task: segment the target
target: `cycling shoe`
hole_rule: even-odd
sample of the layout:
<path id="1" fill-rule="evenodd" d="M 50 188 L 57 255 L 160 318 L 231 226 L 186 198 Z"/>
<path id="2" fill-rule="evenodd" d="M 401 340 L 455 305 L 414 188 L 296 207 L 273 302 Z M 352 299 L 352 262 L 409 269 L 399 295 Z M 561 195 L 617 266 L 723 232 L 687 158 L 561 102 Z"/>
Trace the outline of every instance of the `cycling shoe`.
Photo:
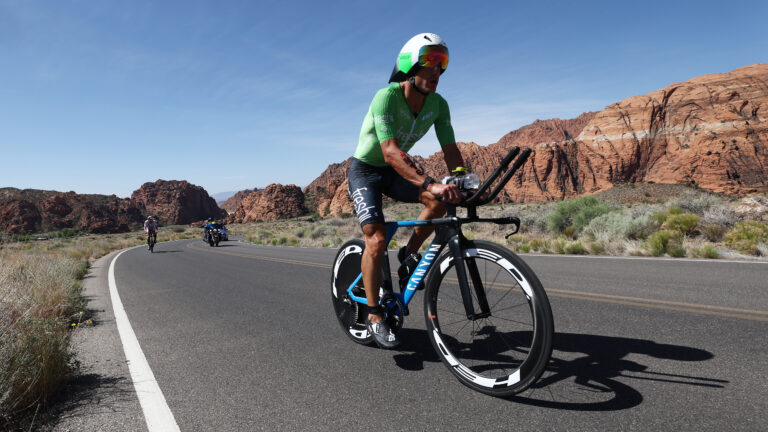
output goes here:
<path id="1" fill-rule="evenodd" d="M 382 348 L 387 349 L 393 349 L 400 345 L 400 340 L 387 323 L 383 320 L 372 324 L 367 317 L 366 319 L 366 324 L 368 332 L 372 334 L 377 345 Z"/>

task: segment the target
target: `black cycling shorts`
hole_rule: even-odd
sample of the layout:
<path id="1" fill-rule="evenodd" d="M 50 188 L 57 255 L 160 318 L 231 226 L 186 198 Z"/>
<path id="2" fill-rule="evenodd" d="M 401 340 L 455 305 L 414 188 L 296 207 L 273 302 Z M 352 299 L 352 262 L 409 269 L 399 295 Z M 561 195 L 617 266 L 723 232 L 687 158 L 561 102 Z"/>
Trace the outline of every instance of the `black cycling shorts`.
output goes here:
<path id="1" fill-rule="evenodd" d="M 384 223 L 384 217 L 382 205 L 382 193 L 398 201 L 413 203 L 419 202 L 420 188 L 407 181 L 390 166 L 380 167 L 372 166 L 353 157 L 348 173 L 348 192 L 361 226 L 371 223 Z"/>

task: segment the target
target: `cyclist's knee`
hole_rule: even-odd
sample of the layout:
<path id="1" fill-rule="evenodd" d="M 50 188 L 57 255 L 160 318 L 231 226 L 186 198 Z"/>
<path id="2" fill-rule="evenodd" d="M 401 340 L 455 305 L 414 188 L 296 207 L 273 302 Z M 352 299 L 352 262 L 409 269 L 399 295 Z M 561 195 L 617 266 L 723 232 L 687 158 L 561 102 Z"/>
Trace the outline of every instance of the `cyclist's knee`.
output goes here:
<path id="1" fill-rule="evenodd" d="M 441 216 L 446 213 L 446 209 L 444 204 L 440 201 L 434 198 L 434 196 L 430 194 L 424 194 L 421 200 L 422 204 L 424 204 L 426 209 L 430 211 L 431 217 L 437 217 Z"/>
<path id="2" fill-rule="evenodd" d="M 376 226 L 380 224 L 370 224 L 363 226 L 364 238 L 365 236 L 366 252 L 375 256 L 382 255 L 386 247 L 386 237 L 383 225 Z"/>

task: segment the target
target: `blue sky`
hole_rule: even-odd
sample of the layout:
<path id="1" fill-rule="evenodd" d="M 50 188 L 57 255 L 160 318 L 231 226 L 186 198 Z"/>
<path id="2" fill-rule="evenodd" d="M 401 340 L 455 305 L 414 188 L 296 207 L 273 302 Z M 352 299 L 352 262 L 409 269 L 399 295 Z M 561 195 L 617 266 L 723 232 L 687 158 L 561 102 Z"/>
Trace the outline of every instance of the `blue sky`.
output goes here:
<path id="1" fill-rule="evenodd" d="M 724 72 L 766 60 L 768 2 L 738 2 L 738 9 L 724 2 L 520 1 L 367 2 L 363 1 L 68 1 L 0 0 L 0 148 L 3 152 L 0 187 L 35 188 L 128 196 L 145 182 L 160 179 L 187 180 L 213 193 L 265 186 L 270 183 L 307 185 L 331 163 L 343 161 L 354 152 L 364 114 L 375 91 L 385 85 L 400 47 L 413 35 L 427 31 L 442 35 L 449 47 L 452 60 L 437 89 L 449 102 L 457 140 L 488 144 L 535 119 L 568 118 L 702 74 Z M 431 132 L 410 151 L 427 156 L 439 148 Z"/>

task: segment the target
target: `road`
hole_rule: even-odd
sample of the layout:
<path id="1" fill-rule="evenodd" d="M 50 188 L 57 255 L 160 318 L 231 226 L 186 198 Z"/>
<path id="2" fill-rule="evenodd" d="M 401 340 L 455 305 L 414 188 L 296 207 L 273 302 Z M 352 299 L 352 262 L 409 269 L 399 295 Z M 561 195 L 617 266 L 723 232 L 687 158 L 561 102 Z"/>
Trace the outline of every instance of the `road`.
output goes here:
<path id="1" fill-rule="evenodd" d="M 550 297 L 556 328 L 553 357 L 539 384 L 509 401 L 478 394 L 460 384 L 438 360 L 426 335 L 420 295 L 414 301 L 402 332 L 404 344 L 394 352 L 354 344 L 345 337 L 334 317 L 330 299 L 330 267 L 335 250 L 261 246 L 229 241 L 213 249 L 197 239 L 157 244 L 154 255 L 141 248 L 125 251 L 114 264 L 115 282 L 129 321 L 179 428 L 184 431 L 317 430 L 561 430 L 763 430 L 768 422 L 768 336 L 768 263 L 523 255 L 541 280 Z"/>

